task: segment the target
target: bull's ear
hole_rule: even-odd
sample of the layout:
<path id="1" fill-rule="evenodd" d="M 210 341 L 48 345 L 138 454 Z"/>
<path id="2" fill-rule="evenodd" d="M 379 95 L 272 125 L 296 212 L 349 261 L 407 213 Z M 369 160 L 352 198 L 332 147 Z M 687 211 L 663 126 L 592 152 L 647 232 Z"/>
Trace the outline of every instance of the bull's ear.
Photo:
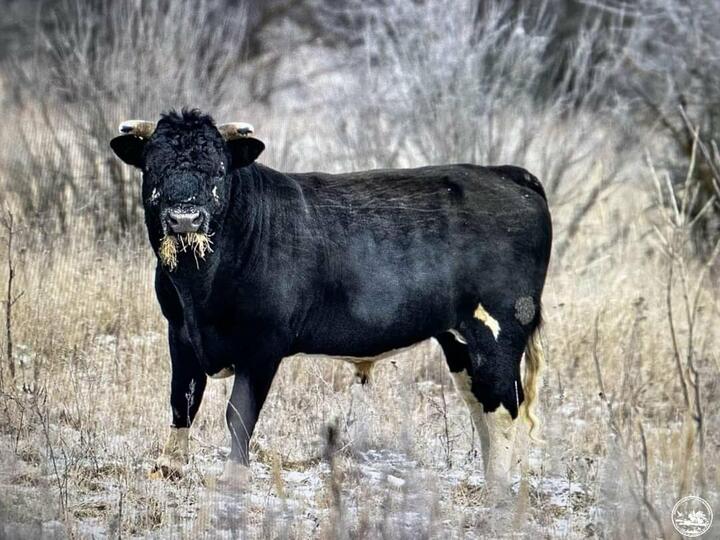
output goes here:
<path id="1" fill-rule="evenodd" d="M 117 156 L 123 161 L 128 164 L 141 169 L 144 163 L 143 158 L 143 153 L 144 147 L 147 141 L 134 135 L 121 135 L 114 138 L 110 141 L 110 146 Z"/>
<path id="2" fill-rule="evenodd" d="M 228 148 L 232 157 L 231 169 L 235 169 L 249 165 L 255 161 L 265 148 L 265 146 L 263 142 L 253 137 L 244 136 L 226 142 Z"/>

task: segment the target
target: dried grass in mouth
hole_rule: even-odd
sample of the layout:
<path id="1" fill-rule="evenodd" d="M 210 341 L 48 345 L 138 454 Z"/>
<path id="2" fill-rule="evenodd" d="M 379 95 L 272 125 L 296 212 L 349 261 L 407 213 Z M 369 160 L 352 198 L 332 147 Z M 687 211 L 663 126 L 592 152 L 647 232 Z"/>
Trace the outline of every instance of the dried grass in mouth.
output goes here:
<path id="1" fill-rule="evenodd" d="M 162 239 L 159 248 L 158 253 L 161 263 L 167 267 L 172 272 L 177 266 L 177 239 L 173 236 L 165 235 Z"/>
<path id="2" fill-rule="evenodd" d="M 183 252 L 190 250 L 193 254 L 197 266 L 199 269 L 199 259 L 203 260 L 207 254 L 212 252 L 211 246 L 212 242 L 207 234 L 201 233 L 187 233 L 185 234 L 172 236 L 167 234 L 162 238 L 158 252 L 161 263 L 171 271 L 176 269 L 178 261 L 178 251 Z"/>

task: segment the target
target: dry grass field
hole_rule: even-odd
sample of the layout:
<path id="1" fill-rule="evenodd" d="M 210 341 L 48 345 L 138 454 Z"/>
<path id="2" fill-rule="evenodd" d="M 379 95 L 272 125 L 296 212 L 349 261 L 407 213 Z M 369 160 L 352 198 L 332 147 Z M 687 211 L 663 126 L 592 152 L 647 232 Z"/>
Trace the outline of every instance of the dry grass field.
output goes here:
<path id="1" fill-rule="evenodd" d="M 5 369 L 0 405 L 2 499 L 0 513 L 4 537 L 178 536 L 189 537 L 391 537 L 542 537 L 546 538 L 629 537 L 642 528 L 656 535 L 671 535 L 670 508 L 683 493 L 703 493 L 712 504 L 718 502 L 718 375 L 719 303 L 708 272 L 679 258 L 668 297 L 669 259 L 661 250 L 660 236 L 684 233 L 652 212 L 648 190 L 625 186 L 609 191 L 586 220 L 571 249 L 554 260 L 545 295 L 545 343 L 549 359 L 541 398 L 544 445 L 519 444 L 526 463 L 515 479 L 516 501 L 512 507 L 498 509 L 485 497 L 478 444 L 463 404 L 455 394 L 438 346 L 430 341 L 381 364 L 372 389 L 352 387 L 352 370 L 343 363 L 320 359 L 286 359 L 275 382 L 254 438 L 251 483 L 240 492 L 226 493 L 214 484 L 229 444 L 223 418 L 228 382 L 212 380 L 191 438 L 192 459 L 183 479 L 173 482 L 147 478 L 168 426 L 169 361 L 163 321 L 152 290 L 153 258 L 143 241 L 104 245 L 78 233 L 49 246 L 22 247 L 30 232 L 17 233 L 15 291 L 24 293 L 13 306 L 12 323 L 17 377 L 13 385 Z M 671 303 L 682 375 L 689 390 L 690 407 L 685 405 L 668 318 L 668 298 Z M 684 279 L 699 301 L 690 337 L 682 287 Z M 694 376 L 702 410 L 702 438 L 690 411 L 695 409 Z M 695 377 L 687 364 L 687 346 L 692 348 Z M 563 229 L 563 208 L 555 212 L 556 228 Z M 0 276 L 7 283 L 7 267 Z"/>
<path id="2" fill-rule="evenodd" d="M 720 513 L 720 275 L 717 243 L 701 252 L 694 241 L 695 211 L 687 201 L 697 163 L 666 165 L 668 142 L 658 135 L 631 137 L 604 112 L 583 104 L 575 114 L 511 95 L 495 81 L 473 89 L 448 79 L 472 63 L 468 55 L 427 83 L 427 62 L 447 57 L 452 41 L 418 53 L 410 39 L 403 50 L 377 47 L 395 63 L 382 73 L 325 72 L 285 98 L 250 109 L 228 102 L 219 112 L 253 122 L 269 148 L 259 161 L 280 169 L 342 171 L 374 166 L 406 166 L 453 161 L 516 163 L 536 173 L 549 189 L 556 241 L 544 297 L 544 342 L 548 363 L 540 396 L 541 443 L 530 443 L 523 432 L 516 450 L 523 464 L 515 473 L 511 502 L 500 506 L 485 491 L 478 440 L 436 343 L 430 341 L 378 364 L 371 388 L 353 386 L 353 370 L 343 362 L 309 357 L 283 360 L 251 444 L 252 479 L 236 492 L 216 483 L 229 445 L 224 413 L 231 380 L 211 380 L 190 438 L 191 459 L 182 478 L 171 482 L 148 477 L 170 424 L 169 395 L 170 367 L 165 324 L 153 293 L 154 260 L 137 212 L 138 175 L 114 165 L 105 140 L 113 133 L 90 125 L 93 107 L 74 109 L 50 100 L 13 102 L 6 73 L 0 91 L 9 124 L 21 129 L 0 131 L 0 346 L 0 538 L 621 538 L 676 538 L 670 511 L 682 495 L 701 495 Z M 108 124 L 174 104 L 103 101 L 102 116 Z M 98 221 L 115 226 L 121 202 L 130 204 L 130 226 L 120 235 L 98 230 Z M 313 45 L 281 61 L 281 70 L 319 56 Z M 102 199 L 103 189 L 117 194 L 109 178 L 129 180 L 119 198 Z M 475 100 L 486 93 L 495 97 L 491 109 L 475 110 Z M 428 25 L 451 24 L 433 10 Z M 720 538 L 719 520 L 703 538 Z M 359 97 L 367 93 L 386 96 L 387 103 Z M 509 52 L 518 74 L 528 68 Z M 52 184 L 51 204 L 41 205 Z"/>

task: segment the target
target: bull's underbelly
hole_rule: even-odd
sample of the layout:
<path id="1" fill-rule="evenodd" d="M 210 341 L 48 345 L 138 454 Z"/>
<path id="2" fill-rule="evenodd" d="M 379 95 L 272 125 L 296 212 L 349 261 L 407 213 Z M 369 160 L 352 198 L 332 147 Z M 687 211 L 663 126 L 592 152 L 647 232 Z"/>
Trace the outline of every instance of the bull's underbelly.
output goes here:
<path id="1" fill-rule="evenodd" d="M 374 361 L 398 354 L 419 343 L 454 328 L 459 320 L 458 305 L 463 295 L 447 269 L 415 276 L 398 270 L 393 277 L 389 271 L 361 283 L 355 282 L 334 294 L 330 292 L 307 310 L 299 327 L 269 317 L 269 311 L 237 313 L 232 323 L 219 326 L 212 324 L 201 329 L 208 374 L 242 361 L 246 354 L 266 348 L 270 341 L 280 341 L 280 347 L 269 347 L 270 350 L 283 350 L 282 356 L 328 357 L 358 364 Z M 265 306 L 272 312 L 280 312 L 290 304 L 273 304 Z M 286 312 L 285 321 L 292 320 L 295 316 Z"/>
<path id="2" fill-rule="evenodd" d="M 410 350 L 415 344 L 397 349 L 392 349 L 373 356 L 348 356 L 328 354 L 318 353 L 310 353 L 298 352 L 291 356 L 293 358 L 304 359 L 313 358 L 324 358 L 344 361 L 353 364 L 359 364 L 378 361 L 402 354 Z"/>
<path id="3" fill-rule="evenodd" d="M 362 362 L 394 355 L 452 328 L 457 317 L 450 305 L 428 305 L 424 307 L 412 306 L 407 309 L 398 309 L 393 313 L 383 312 L 369 318 L 358 318 L 356 313 L 346 309 L 328 310 L 300 336 L 293 348 L 293 352 L 316 356 L 327 356 L 353 362 Z"/>

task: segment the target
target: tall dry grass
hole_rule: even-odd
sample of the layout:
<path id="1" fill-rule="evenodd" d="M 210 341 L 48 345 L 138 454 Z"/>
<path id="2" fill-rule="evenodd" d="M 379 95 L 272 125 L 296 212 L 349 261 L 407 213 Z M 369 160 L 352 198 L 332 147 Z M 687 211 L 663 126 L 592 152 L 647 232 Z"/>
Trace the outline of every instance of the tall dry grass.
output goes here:
<path id="1" fill-rule="evenodd" d="M 646 124 L 619 124 L 600 97 L 619 62 L 610 61 L 601 73 L 586 62 L 590 45 L 577 49 L 575 80 L 589 77 L 580 88 L 593 94 L 540 102 L 533 93 L 545 67 L 551 17 L 519 21 L 491 11 L 477 32 L 470 2 L 407 3 L 364 10 L 365 47 L 336 51 L 315 43 L 288 53 L 276 67 L 282 77 L 301 68 L 321 73 L 268 102 L 239 110 L 231 94 L 219 109 L 253 122 L 268 148 L 261 161 L 279 169 L 340 171 L 375 166 L 411 166 L 449 161 L 519 164 L 539 175 L 550 192 L 556 242 L 544 299 L 546 349 L 549 363 L 541 396 L 544 446 L 519 444 L 523 464 L 515 477 L 513 505 L 497 509 L 484 491 L 478 440 L 436 345 L 429 342 L 379 365 L 372 389 L 351 388 L 353 371 L 344 364 L 322 359 L 285 359 L 263 411 L 251 447 L 253 479 L 244 490 L 230 494 L 215 485 L 228 442 L 223 418 L 229 383 L 211 380 L 191 438 L 192 459 L 182 480 L 164 483 L 146 477 L 170 422 L 168 402 L 170 371 L 164 323 L 153 293 L 154 258 L 141 231 L 137 173 L 120 168 L 131 234 L 119 234 L 109 155 L 102 142 L 123 117 L 184 104 L 194 87 L 170 88 L 139 104 L 96 97 L 99 117 L 90 135 L 82 129 L 85 112 L 64 125 L 73 103 L 58 107 L 39 97 L 19 105 L 3 95 L 10 124 L 20 126 L 27 137 L 20 152 L 13 131 L 0 131 L 0 206 L 14 214 L 11 334 L 16 380 L 9 378 L 6 331 L 0 331 L 2 380 L 0 400 L 0 537 L 169 536 L 340 537 L 504 537 L 584 538 L 673 537 L 669 510 L 683 494 L 701 495 L 718 509 L 718 320 L 716 250 L 693 250 L 692 180 L 697 161 L 680 167 L 664 167 L 665 149 Z M 106 73 L 98 57 L 94 70 L 112 80 L 133 67 L 138 51 L 129 46 L 111 56 L 113 69 Z M 8 229 L 0 230 L 0 292 L 6 292 L 9 274 Z M 80 20 L 70 36 L 85 36 Z"/>
<path id="2" fill-rule="evenodd" d="M 14 384 L 6 379 L 0 400 L 5 501 L 0 510 L 7 531 L 63 531 L 82 536 L 95 531 L 121 531 L 125 534 L 214 534 L 223 531 L 335 537 L 340 529 L 359 535 L 483 535 L 506 532 L 507 523 L 485 498 L 479 471 L 479 447 L 463 405 L 455 395 L 438 347 L 430 343 L 382 364 L 368 396 L 351 389 L 352 369 L 328 360 L 286 360 L 278 374 L 252 444 L 254 479 L 245 492 L 228 496 L 214 486 L 227 445 L 223 413 L 228 389 L 223 381 L 211 381 L 190 445 L 194 456 L 185 478 L 175 484 L 151 481 L 146 476 L 169 424 L 167 401 L 170 373 L 163 321 L 153 295 L 153 258 L 144 242 L 134 238 L 119 246 L 98 244 L 93 235 L 61 237 L 51 246 L 32 240 L 33 231 L 21 230 L 16 238 L 16 292 L 25 292 L 13 308 L 13 335 L 19 372 Z M 511 530 L 550 537 L 623 536 L 640 529 L 648 537 L 670 535 L 669 510 L 684 493 L 700 494 L 717 504 L 717 445 L 718 305 L 712 276 L 690 257 L 692 250 L 665 253 L 662 238 L 687 236 L 686 226 L 662 216 L 654 207 L 652 171 L 639 170 L 648 187 L 627 185 L 608 191 L 590 213 L 565 255 L 554 259 L 544 299 L 549 367 L 541 397 L 545 446 L 530 447 L 527 464 L 518 480 L 519 500 Z M 682 376 L 689 388 L 696 375 L 701 399 L 685 404 L 668 317 L 668 299 L 672 305 Z M 698 293 L 698 308 L 690 331 L 684 308 L 683 279 Z M 332 469 L 323 458 L 328 425 L 337 431 Z M 575 209 L 561 206 L 555 210 L 556 223 L 563 223 Z M 692 350 L 695 376 L 686 361 Z M 700 405 L 702 425 L 695 419 Z"/>

